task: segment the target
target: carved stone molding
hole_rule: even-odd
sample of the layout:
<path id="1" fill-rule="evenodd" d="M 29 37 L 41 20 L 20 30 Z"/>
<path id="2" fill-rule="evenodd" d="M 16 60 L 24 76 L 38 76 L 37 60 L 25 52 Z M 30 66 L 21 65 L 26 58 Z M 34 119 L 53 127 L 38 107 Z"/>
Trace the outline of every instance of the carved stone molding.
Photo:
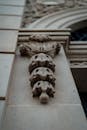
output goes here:
<path id="1" fill-rule="evenodd" d="M 85 68 L 86 67 L 87 69 L 87 61 L 82 61 L 82 59 L 79 60 L 81 61 L 70 61 L 70 67 L 73 68 Z"/>
<path id="2" fill-rule="evenodd" d="M 36 35 L 32 35 L 29 37 L 29 41 L 44 42 L 47 42 L 52 40 L 50 36 L 49 38 L 49 35 L 41 34 L 34 34 Z"/>

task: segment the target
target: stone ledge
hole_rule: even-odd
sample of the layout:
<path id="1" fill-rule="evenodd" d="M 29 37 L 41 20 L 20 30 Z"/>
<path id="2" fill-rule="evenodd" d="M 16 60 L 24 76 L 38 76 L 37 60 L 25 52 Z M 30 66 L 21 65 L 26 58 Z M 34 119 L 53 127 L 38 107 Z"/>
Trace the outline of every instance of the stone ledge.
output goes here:
<path id="1" fill-rule="evenodd" d="M 51 107 L 47 108 L 46 106 L 38 107 L 19 106 L 8 106 L 5 119 L 3 125 L 3 130 L 21 130 L 53 130 L 83 130 L 87 130 L 87 121 L 86 119 L 83 111 L 81 105 L 67 105 L 61 104 L 63 105 L 59 105 L 56 107 Z"/>

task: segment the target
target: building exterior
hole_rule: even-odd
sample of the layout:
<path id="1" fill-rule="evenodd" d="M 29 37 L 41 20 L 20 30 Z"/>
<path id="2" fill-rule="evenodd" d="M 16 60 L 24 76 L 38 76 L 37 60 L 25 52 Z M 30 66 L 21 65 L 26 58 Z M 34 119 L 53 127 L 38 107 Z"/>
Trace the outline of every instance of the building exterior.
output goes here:
<path id="1" fill-rule="evenodd" d="M 81 130 L 86 130 L 87 128 L 87 79 L 86 81 L 87 73 L 87 1 L 85 0 L 35 0 L 17 0 L 0 0 L 0 50 L 0 129 L 3 130 L 39 130 Z"/>

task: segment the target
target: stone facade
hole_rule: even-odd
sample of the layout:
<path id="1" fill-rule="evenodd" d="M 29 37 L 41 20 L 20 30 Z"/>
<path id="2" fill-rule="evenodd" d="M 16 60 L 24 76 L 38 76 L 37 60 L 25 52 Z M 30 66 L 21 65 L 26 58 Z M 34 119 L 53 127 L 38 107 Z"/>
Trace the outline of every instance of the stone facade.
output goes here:
<path id="1" fill-rule="evenodd" d="M 87 130 L 87 122 L 82 106 L 76 86 L 71 73 L 70 65 L 72 69 L 77 67 L 78 68 L 75 72 L 78 79 L 78 73 L 80 68 L 81 73 L 84 74 L 85 78 L 79 76 L 80 80 L 85 85 L 86 78 L 86 70 L 87 65 L 86 60 L 87 54 L 86 45 L 83 46 L 83 42 L 79 44 L 81 48 L 76 44 L 72 43 L 70 40 L 70 29 L 65 29 L 61 27 L 69 27 L 69 25 L 76 24 L 73 22 L 78 22 L 86 19 L 87 13 L 87 0 L 73 0 L 71 1 L 65 0 L 50 2 L 50 3 L 46 1 L 41 3 L 41 0 L 26 0 L 28 1 L 22 0 L 7 0 L 0 0 L 0 62 L 0 122 L 0 130 L 46 130 L 81 130 Z M 33 24 L 29 24 L 44 16 L 47 16 Z M 27 27 L 30 25 L 32 30 L 23 27 Z M 86 69 L 82 71 L 81 67 Z M 83 90 L 83 84 L 80 84 L 82 87 Z M 19 52 L 18 48 L 20 48 L 20 52 Z M 58 13 L 53 13 L 57 11 Z M 49 16 L 52 12 L 53 14 Z M 61 49 L 59 48 L 61 44 Z M 40 103 L 45 103 L 44 105 Z M 60 26 L 56 25 L 60 24 Z M 34 98 L 32 98 L 32 94 Z M 20 55 L 21 51 L 21 57 Z"/>

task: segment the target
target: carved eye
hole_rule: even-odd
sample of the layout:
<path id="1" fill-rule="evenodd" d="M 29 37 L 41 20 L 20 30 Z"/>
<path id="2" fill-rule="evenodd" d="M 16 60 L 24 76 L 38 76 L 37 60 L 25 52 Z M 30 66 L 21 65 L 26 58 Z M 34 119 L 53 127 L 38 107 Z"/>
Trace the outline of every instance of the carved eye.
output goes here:
<path id="1" fill-rule="evenodd" d="M 37 72 L 40 70 L 36 69 L 36 73 Z"/>
<path id="2" fill-rule="evenodd" d="M 42 91 L 41 87 L 40 87 L 36 88 L 36 89 L 38 96 L 40 96 L 42 92 Z"/>
<path id="3" fill-rule="evenodd" d="M 38 82 L 38 85 L 40 85 L 40 82 Z"/>
<path id="4" fill-rule="evenodd" d="M 35 59 L 38 57 L 36 54 Z"/>
<path id="5" fill-rule="evenodd" d="M 46 70 L 49 72 L 49 69 Z"/>

